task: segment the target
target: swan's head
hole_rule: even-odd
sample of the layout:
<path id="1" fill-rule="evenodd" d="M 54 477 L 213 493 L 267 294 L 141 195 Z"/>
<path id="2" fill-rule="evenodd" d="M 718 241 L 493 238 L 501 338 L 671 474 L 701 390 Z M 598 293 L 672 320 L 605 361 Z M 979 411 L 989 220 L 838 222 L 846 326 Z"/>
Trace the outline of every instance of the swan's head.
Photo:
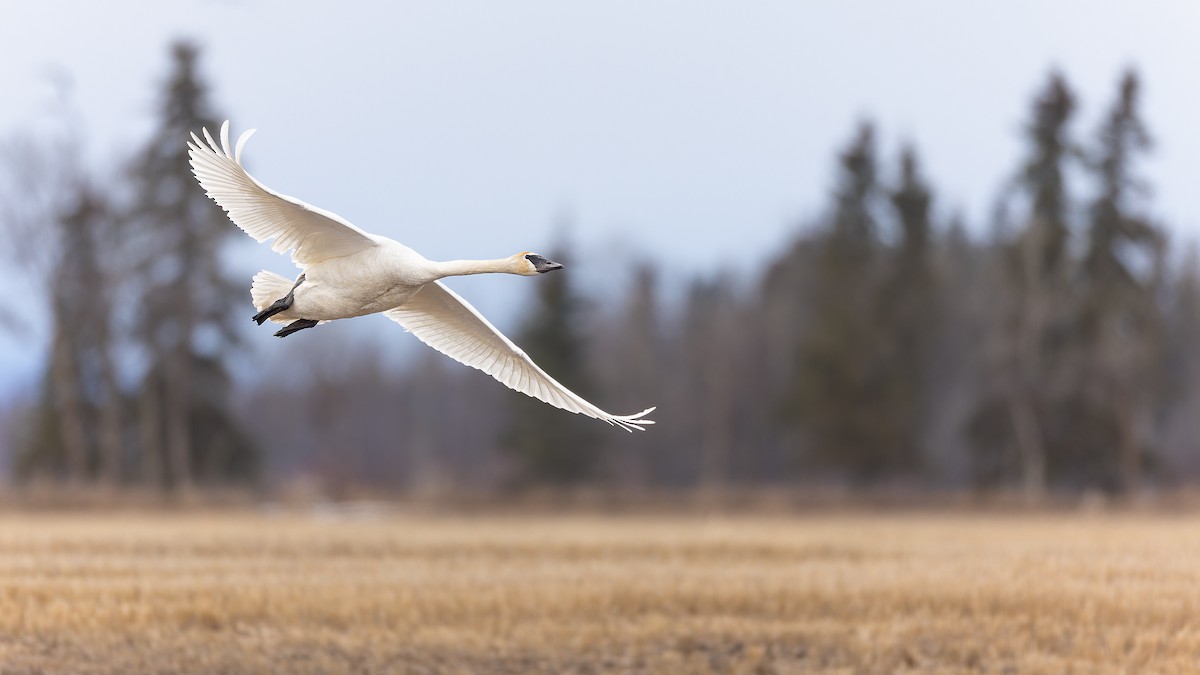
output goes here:
<path id="1" fill-rule="evenodd" d="M 517 273 L 527 276 L 532 276 L 556 270 L 562 269 L 564 265 L 552 261 L 538 254 L 526 251 L 517 254 L 513 257 L 516 264 Z"/>

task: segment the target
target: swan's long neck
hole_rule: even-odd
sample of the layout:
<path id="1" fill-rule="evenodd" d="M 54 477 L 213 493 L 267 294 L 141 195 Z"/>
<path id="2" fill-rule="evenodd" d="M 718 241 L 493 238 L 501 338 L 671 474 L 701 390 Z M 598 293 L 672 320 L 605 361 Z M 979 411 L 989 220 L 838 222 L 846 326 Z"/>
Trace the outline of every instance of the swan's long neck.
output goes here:
<path id="1" fill-rule="evenodd" d="M 436 278 L 491 273 L 514 273 L 512 258 L 489 260 L 459 260 L 431 263 L 432 270 Z"/>

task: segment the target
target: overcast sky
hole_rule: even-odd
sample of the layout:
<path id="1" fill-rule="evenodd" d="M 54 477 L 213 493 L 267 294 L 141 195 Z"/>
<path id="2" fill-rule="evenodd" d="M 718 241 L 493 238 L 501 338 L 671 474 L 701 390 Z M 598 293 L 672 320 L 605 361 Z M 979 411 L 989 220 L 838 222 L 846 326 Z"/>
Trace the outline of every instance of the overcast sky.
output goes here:
<path id="1" fill-rule="evenodd" d="M 983 222 L 1001 179 L 1020 157 L 1019 131 L 1031 98 L 1051 67 L 1060 67 L 1081 97 L 1078 131 L 1090 133 L 1112 98 L 1120 70 L 1134 64 L 1145 77 L 1145 113 L 1159 148 L 1143 169 L 1155 185 L 1157 215 L 1183 237 L 1200 229 L 1200 135 L 1193 130 L 1200 117 L 1200 3 L 1174 1 L 1117 3 L 1024 1 L 997 3 L 905 0 L 806 2 L 504 1 L 355 2 L 252 0 L 194 2 L 7 0 L 0 28 L 0 136 L 14 134 L 50 109 L 50 73 L 69 73 L 95 167 L 106 167 L 144 140 L 167 65 L 167 46 L 174 37 L 191 37 L 204 48 L 202 66 L 219 110 L 233 120 L 234 132 L 257 127 L 244 157 L 257 177 L 276 189 L 338 213 L 366 229 L 397 238 L 432 258 L 493 257 L 548 248 L 556 221 L 570 220 L 576 242 L 613 254 L 638 250 L 678 275 L 720 266 L 758 266 L 789 238 L 799 220 L 826 204 L 835 150 L 846 143 L 858 119 L 870 117 L 880 126 L 883 156 L 891 163 L 901 139 L 916 142 L 942 211 L 961 210 L 974 223 Z M 22 371 L 35 353 L 0 336 L 0 375 Z M 288 261 L 263 248 L 248 253 L 250 270 L 265 267 L 290 274 Z M 487 285 L 465 285 L 482 309 L 502 312 Z"/>

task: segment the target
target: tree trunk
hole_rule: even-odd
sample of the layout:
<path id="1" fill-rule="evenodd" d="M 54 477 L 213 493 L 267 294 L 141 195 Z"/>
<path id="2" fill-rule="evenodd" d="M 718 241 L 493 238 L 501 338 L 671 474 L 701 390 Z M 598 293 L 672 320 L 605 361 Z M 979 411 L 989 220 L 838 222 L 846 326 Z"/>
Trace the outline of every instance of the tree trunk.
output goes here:
<path id="1" fill-rule="evenodd" d="M 1021 463 L 1023 490 L 1027 500 L 1035 502 L 1041 499 L 1045 492 L 1046 482 L 1046 456 L 1039 423 L 1027 392 L 1018 392 L 1010 402 L 1010 412 Z"/>
<path id="2" fill-rule="evenodd" d="M 139 404 L 140 429 L 139 434 L 141 478 L 145 488 L 151 490 L 163 487 L 163 467 L 162 456 L 164 444 L 161 431 L 162 411 L 160 382 L 151 377 L 141 393 Z"/>
<path id="3" fill-rule="evenodd" d="M 99 346 L 102 351 L 101 358 L 103 397 L 100 412 L 100 480 L 112 489 L 119 488 L 121 481 L 121 456 L 123 448 L 122 435 L 122 401 L 111 353 L 107 344 L 103 343 Z"/>
<path id="4" fill-rule="evenodd" d="M 1142 480 L 1142 461 L 1141 452 L 1136 436 L 1134 407 L 1127 392 L 1118 391 L 1113 395 L 1113 407 L 1114 419 L 1117 429 L 1118 452 L 1120 468 L 1120 483 L 1122 491 L 1130 496 L 1139 490 Z"/>
<path id="5" fill-rule="evenodd" d="M 71 344 L 67 335 L 58 327 L 53 338 L 51 370 L 55 395 L 54 400 L 64 453 L 67 481 L 73 484 L 82 484 L 87 479 L 87 437 L 81 401 L 77 370 Z"/>
<path id="6" fill-rule="evenodd" d="M 184 492 L 190 491 L 192 484 L 190 466 L 191 444 L 188 414 L 189 406 L 188 369 L 188 355 L 186 349 L 176 351 L 166 366 L 165 389 L 163 400 L 165 429 L 166 455 L 170 485 L 175 491 Z"/>
<path id="7" fill-rule="evenodd" d="M 1042 369 L 1042 338 L 1046 330 L 1054 290 L 1053 279 L 1041 271 L 1039 254 L 1043 249 L 1043 229 L 1035 223 L 1023 243 L 1021 261 L 1024 279 L 1023 306 L 1016 333 L 1016 350 L 1013 376 L 1017 379 L 1010 395 L 1010 414 L 1021 463 L 1022 487 L 1027 500 L 1033 502 L 1042 499 L 1046 488 L 1047 459 L 1044 435 L 1038 417 L 1038 394 L 1048 386 L 1051 379 Z"/>

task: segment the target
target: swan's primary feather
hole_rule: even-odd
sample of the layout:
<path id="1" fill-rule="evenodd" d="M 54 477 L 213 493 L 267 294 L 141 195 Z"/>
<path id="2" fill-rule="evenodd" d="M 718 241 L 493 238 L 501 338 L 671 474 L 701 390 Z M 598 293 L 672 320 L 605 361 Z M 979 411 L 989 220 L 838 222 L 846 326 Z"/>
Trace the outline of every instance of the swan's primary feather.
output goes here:
<path id="1" fill-rule="evenodd" d="M 402 306 L 383 312 L 427 345 L 465 365 L 484 371 L 508 387 L 564 410 L 602 420 L 629 430 L 638 429 L 655 422 L 642 418 L 655 409 L 651 408 L 636 414 L 623 416 L 607 413 L 574 393 L 548 375 L 517 346 L 493 326 L 466 301 L 438 281 L 426 285 Z"/>
<path id="2" fill-rule="evenodd" d="M 349 255 L 376 246 L 376 241 L 372 237 L 335 214 L 309 205 L 300 200 L 274 192 L 248 174 L 240 162 L 241 151 L 253 130 L 244 132 L 237 142 L 235 153 L 230 150 L 228 121 L 221 126 L 221 143 L 217 144 L 205 128 L 203 140 L 193 133 L 188 146 L 193 173 L 210 198 L 227 211 L 231 220 L 258 242 L 274 239 L 271 246 L 274 251 L 285 254 L 291 248 L 293 261 L 302 268 L 329 259 Z"/>

